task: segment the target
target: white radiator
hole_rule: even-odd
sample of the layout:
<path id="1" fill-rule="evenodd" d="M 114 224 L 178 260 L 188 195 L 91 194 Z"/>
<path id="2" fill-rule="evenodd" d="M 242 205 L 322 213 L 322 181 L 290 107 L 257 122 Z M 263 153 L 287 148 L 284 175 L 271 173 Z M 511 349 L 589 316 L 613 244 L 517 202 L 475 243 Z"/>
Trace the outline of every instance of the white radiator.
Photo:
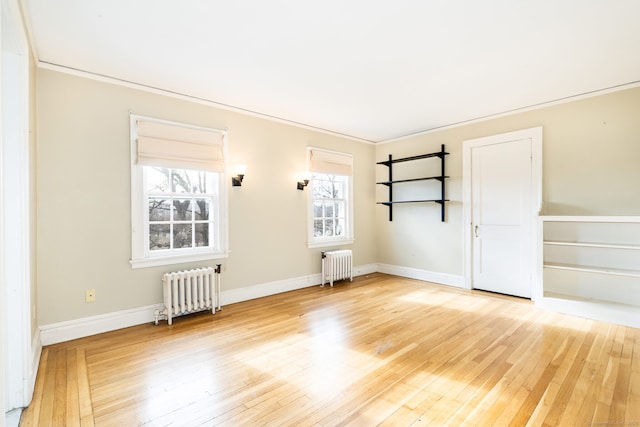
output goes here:
<path id="1" fill-rule="evenodd" d="M 220 263 L 216 268 L 208 267 L 167 273 L 163 274 L 163 294 L 164 306 L 163 310 L 157 310 L 155 314 L 155 322 L 156 326 L 161 317 L 166 318 L 171 326 L 173 317 L 205 310 L 211 310 L 214 315 L 216 310 L 220 310 Z"/>
<path id="2" fill-rule="evenodd" d="M 345 280 L 348 278 L 352 282 L 352 250 L 337 250 L 335 251 L 330 251 L 322 252 L 322 287 L 328 281 L 332 287 L 334 281 Z"/>

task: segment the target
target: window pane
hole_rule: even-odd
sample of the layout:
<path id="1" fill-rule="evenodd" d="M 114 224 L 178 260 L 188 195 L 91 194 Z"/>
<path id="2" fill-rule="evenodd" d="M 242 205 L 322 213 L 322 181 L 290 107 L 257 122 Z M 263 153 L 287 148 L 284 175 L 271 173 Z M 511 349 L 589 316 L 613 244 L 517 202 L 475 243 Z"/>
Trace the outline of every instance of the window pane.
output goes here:
<path id="1" fill-rule="evenodd" d="M 343 178 L 341 177 L 336 176 L 332 182 L 332 190 L 333 198 L 343 199 L 344 197 L 344 189 Z"/>
<path id="2" fill-rule="evenodd" d="M 323 220 L 314 220 L 314 237 L 322 237 L 324 232 L 323 227 Z"/>
<path id="3" fill-rule="evenodd" d="M 335 223 L 334 220 L 330 219 L 327 219 L 325 225 L 325 236 L 330 237 L 328 236 L 333 236 L 335 235 L 334 230 Z"/>
<path id="4" fill-rule="evenodd" d="M 149 221 L 170 221 L 170 210 L 171 206 L 169 201 L 161 199 L 149 199 Z"/>
<path id="5" fill-rule="evenodd" d="M 188 248 L 192 247 L 192 224 L 175 224 L 173 228 L 174 228 L 174 248 Z"/>
<path id="6" fill-rule="evenodd" d="M 192 215 L 191 200 L 173 200 L 174 212 L 174 221 L 192 221 Z"/>
<path id="7" fill-rule="evenodd" d="M 195 220 L 209 220 L 210 202 L 208 199 L 196 199 L 194 204 L 195 212 Z"/>
<path id="8" fill-rule="evenodd" d="M 190 177 L 192 188 L 193 193 L 206 193 L 211 190 L 209 187 L 207 177 L 207 173 L 205 172 L 190 171 Z"/>
<path id="9" fill-rule="evenodd" d="M 153 250 L 170 249 L 170 224 L 156 224 L 149 226 L 149 249 Z"/>
<path id="10" fill-rule="evenodd" d="M 345 212 L 345 203 L 343 202 L 336 202 L 335 205 L 335 217 L 340 218 L 344 218 L 346 217 Z"/>
<path id="11" fill-rule="evenodd" d="M 328 203 L 325 204 L 325 217 L 330 218 L 331 218 L 335 216 L 334 212 L 335 212 L 333 203 L 328 202 Z"/>
<path id="12" fill-rule="evenodd" d="M 202 247 L 209 246 L 209 223 L 200 223 L 195 225 L 195 243 L 196 247 Z"/>
<path id="13" fill-rule="evenodd" d="M 343 219 L 336 219 L 335 221 L 334 219 L 335 229 L 335 236 L 343 236 L 345 231 L 345 220 Z"/>
<path id="14" fill-rule="evenodd" d="M 323 204 L 322 202 L 314 201 L 313 214 L 314 218 L 322 218 L 324 215 Z"/>
<path id="15" fill-rule="evenodd" d="M 322 183 L 322 197 L 325 198 L 334 198 L 334 183 L 330 180 L 323 180 Z"/>
<path id="16" fill-rule="evenodd" d="M 185 170 L 173 170 L 172 179 L 172 191 L 178 193 L 190 193 L 192 189 L 191 181 L 193 172 Z"/>
<path id="17" fill-rule="evenodd" d="M 313 198 L 332 198 L 332 184 L 331 179 L 329 175 L 321 174 L 314 174 L 312 186 L 313 190 Z"/>
<path id="18" fill-rule="evenodd" d="M 321 185 L 322 187 L 322 181 L 318 180 L 313 180 L 312 185 L 312 194 L 313 198 L 321 198 L 322 196 L 322 190 Z"/>
<path id="19" fill-rule="evenodd" d="M 154 167 L 148 166 L 144 168 L 146 172 L 147 192 L 169 192 L 169 183 L 170 169 L 164 168 Z"/>

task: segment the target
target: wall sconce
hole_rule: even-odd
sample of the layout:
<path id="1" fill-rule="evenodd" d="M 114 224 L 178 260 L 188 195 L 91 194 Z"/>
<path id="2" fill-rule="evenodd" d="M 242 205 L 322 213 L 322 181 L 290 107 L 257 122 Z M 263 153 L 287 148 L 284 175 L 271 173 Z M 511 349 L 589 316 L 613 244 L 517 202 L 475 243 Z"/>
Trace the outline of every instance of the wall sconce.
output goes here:
<path id="1" fill-rule="evenodd" d="M 302 175 L 302 181 L 298 181 L 297 184 L 297 189 L 300 190 L 304 190 L 304 189 L 308 184 L 310 180 L 311 175 L 310 172 L 304 172 Z"/>
<path id="2" fill-rule="evenodd" d="M 236 172 L 236 176 L 232 176 L 231 178 L 232 182 L 232 186 L 241 186 L 245 173 L 246 173 L 247 165 L 241 164 L 235 167 Z"/>

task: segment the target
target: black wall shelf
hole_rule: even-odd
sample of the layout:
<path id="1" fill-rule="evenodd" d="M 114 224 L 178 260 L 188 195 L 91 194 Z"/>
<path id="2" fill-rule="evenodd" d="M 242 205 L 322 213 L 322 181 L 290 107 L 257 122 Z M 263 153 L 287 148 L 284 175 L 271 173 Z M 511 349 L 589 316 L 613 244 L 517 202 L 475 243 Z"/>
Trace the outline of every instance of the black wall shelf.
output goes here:
<path id="1" fill-rule="evenodd" d="M 388 180 L 376 183 L 387 186 L 389 190 L 389 196 L 388 201 L 380 202 L 376 202 L 389 207 L 389 221 L 393 221 L 393 205 L 403 203 L 436 203 L 441 205 L 441 221 L 445 222 L 445 204 L 448 200 L 444 198 L 445 196 L 445 180 L 450 177 L 445 175 L 445 156 L 449 154 L 442 143 L 440 151 L 426 154 L 395 159 L 389 154 L 387 161 L 376 162 L 378 164 L 388 167 Z M 429 180 L 436 180 L 440 182 L 441 199 L 409 200 L 393 200 L 393 185 L 401 183 L 420 181 L 426 181 Z M 398 180 L 393 180 L 393 164 L 424 159 L 438 157 L 441 162 L 441 175 Z"/>

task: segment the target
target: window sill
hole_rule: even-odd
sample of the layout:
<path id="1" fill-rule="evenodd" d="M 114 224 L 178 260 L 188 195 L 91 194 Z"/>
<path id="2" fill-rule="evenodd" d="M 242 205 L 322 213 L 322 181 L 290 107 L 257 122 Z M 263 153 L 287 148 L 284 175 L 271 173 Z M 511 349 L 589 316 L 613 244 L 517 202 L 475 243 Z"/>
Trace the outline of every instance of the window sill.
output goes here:
<path id="1" fill-rule="evenodd" d="M 205 253 L 173 256 L 133 259 L 129 261 L 131 265 L 132 269 L 160 266 L 167 265 L 210 260 L 217 259 L 228 258 L 228 252 L 224 252 L 222 253 Z"/>
<path id="2" fill-rule="evenodd" d="M 354 238 L 343 238 L 341 239 L 330 239 L 320 241 L 316 241 L 308 242 L 308 248 L 317 248 L 334 246 L 354 244 Z"/>

